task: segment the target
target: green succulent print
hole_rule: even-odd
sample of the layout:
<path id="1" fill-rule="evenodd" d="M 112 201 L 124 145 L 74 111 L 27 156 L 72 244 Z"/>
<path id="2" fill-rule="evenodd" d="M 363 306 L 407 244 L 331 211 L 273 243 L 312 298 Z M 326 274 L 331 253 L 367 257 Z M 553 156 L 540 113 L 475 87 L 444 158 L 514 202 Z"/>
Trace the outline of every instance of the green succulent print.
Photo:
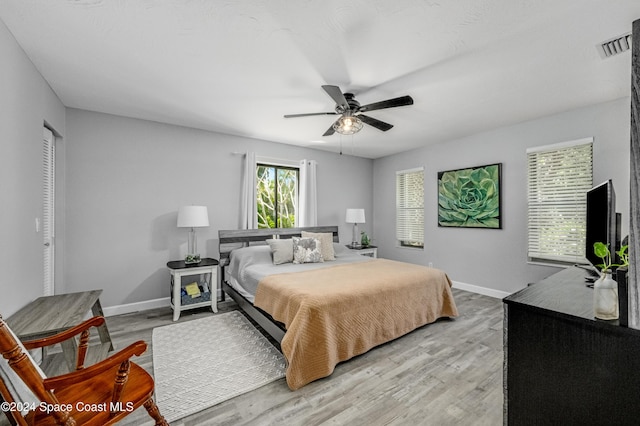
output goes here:
<path id="1" fill-rule="evenodd" d="M 500 228 L 500 164 L 495 164 L 482 167 L 443 172 L 438 173 L 438 221 L 440 226 L 453 227 Z"/>

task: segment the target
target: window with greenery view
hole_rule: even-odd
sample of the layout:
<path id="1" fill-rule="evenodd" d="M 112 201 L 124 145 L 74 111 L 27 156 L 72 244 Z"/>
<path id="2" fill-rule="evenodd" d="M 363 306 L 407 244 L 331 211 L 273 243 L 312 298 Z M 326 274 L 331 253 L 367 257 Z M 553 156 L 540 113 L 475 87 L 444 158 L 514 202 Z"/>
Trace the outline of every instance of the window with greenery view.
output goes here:
<path id="1" fill-rule="evenodd" d="M 586 193 L 592 186 L 593 181 L 592 166 L 592 137 L 581 140 L 527 149 L 528 175 L 528 257 L 530 261 L 538 261 L 564 263 L 574 263 L 585 258 L 586 232 Z"/>
<path id="2" fill-rule="evenodd" d="M 286 228 L 295 227 L 298 202 L 299 168 L 263 164 L 258 164 L 256 172 L 256 196 L 257 216 L 258 228 Z"/>

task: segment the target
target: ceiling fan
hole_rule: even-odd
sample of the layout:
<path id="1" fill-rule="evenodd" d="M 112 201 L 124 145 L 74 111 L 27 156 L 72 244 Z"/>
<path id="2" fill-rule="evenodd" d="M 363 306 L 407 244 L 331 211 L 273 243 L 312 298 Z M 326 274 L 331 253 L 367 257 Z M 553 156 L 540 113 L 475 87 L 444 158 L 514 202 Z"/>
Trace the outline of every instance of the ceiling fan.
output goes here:
<path id="1" fill-rule="evenodd" d="M 413 99 L 409 96 L 404 96 L 377 102 L 361 106 L 352 93 L 343 93 L 338 86 L 328 85 L 321 86 L 336 103 L 335 112 L 327 112 L 296 114 L 283 115 L 287 118 L 322 115 L 340 115 L 341 117 L 336 120 L 322 136 L 329 136 L 337 132 L 343 134 L 353 134 L 362 129 L 363 122 L 372 126 L 382 131 L 387 131 L 393 127 L 392 125 L 361 113 L 376 110 L 409 105 L 413 105 Z"/>

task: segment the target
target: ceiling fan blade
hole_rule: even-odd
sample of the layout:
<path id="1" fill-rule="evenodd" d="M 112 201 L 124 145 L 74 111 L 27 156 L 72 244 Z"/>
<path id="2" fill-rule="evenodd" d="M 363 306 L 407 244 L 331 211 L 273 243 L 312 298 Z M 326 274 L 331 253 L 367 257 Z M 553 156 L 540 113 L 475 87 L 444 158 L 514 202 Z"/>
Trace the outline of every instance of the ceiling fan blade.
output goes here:
<path id="1" fill-rule="evenodd" d="M 369 104 L 360 107 L 357 111 L 365 112 L 369 111 L 382 109 L 402 106 L 411 105 L 414 103 L 412 98 L 409 96 L 404 96 L 395 98 Z"/>
<path id="2" fill-rule="evenodd" d="M 358 114 L 357 117 L 358 118 L 365 123 L 377 128 L 378 129 L 382 131 L 387 131 L 394 127 L 393 126 L 393 125 L 368 116 L 363 114 Z"/>
<path id="3" fill-rule="evenodd" d="M 309 116 L 328 115 L 336 115 L 339 113 L 333 112 L 321 112 L 319 113 L 312 113 L 294 114 L 290 114 L 284 115 L 284 118 L 289 118 L 302 117 Z"/>
<path id="4" fill-rule="evenodd" d="M 333 126 L 339 122 L 342 117 L 339 118 L 333 123 L 332 124 L 323 135 L 324 136 L 329 136 L 334 134 L 335 132 L 335 130 Z"/>
<path id="5" fill-rule="evenodd" d="M 338 86 L 328 85 L 323 85 L 322 87 L 327 93 L 336 103 L 339 106 L 345 111 L 350 109 L 349 105 L 341 90 Z"/>

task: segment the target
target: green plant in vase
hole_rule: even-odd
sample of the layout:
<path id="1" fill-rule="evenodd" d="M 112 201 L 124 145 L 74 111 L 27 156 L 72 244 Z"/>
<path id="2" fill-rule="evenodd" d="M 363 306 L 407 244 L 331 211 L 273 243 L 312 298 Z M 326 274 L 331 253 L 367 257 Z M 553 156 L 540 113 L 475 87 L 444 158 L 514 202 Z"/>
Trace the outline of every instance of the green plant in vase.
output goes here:
<path id="1" fill-rule="evenodd" d="M 629 265 L 628 250 L 628 245 L 625 245 L 621 247 L 621 248 L 617 253 L 620 258 L 622 262 L 619 266 L 620 267 L 625 267 Z"/>
<path id="2" fill-rule="evenodd" d="M 601 269 L 601 273 L 600 277 L 594 284 L 594 316 L 599 319 L 606 320 L 613 320 L 618 319 L 619 315 L 618 296 L 618 288 L 617 283 L 612 277 L 613 268 L 617 268 L 628 265 L 627 245 L 623 246 L 616 252 L 620 258 L 622 263 L 619 264 L 613 263 L 611 252 L 606 244 L 597 241 L 594 245 L 594 254 L 602 259 L 602 263 L 595 266 Z"/>
<path id="3" fill-rule="evenodd" d="M 618 264 L 612 263 L 612 257 L 608 245 L 601 242 L 595 242 L 594 245 L 594 254 L 602 259 L 602 263 L 595 266 L 601 269 L 601 272 L 611 272 L 613 267 L 621 267 L 628 266 L 628 245 L 623 246 L 616 252 L 618 255 L 622 263 Z"/>
<path id="4" fill-rule="evenodd" d="M 370 240 L 366 233 L 364 231 L 362 232 L 361 233 L 361 244 L 364 248 L 365 247 L 369 246 L 370 242 Z"/>

